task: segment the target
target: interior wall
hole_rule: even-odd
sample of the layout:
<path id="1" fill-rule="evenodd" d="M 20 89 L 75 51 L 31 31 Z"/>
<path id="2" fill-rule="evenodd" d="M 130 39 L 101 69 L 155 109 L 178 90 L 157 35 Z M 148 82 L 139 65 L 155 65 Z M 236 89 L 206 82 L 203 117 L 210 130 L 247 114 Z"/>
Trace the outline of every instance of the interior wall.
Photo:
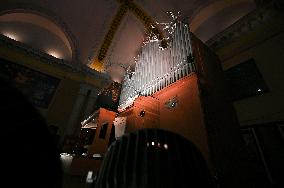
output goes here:
<path id="1" fill-rule="evenodd" d="M 72 132 L 68 131 L 69 136 L 70 135 L 74 134 L 80 125 L 84 115 L 92 110 L 92 108 L 95 104 L 95 99 L 100 88 L 105 84 L 106 80 L 103 78 L 93 76 L 79 71 L 75 71 L 68 66 L 62 65 L 62 62 L 55 62 L 51 60 L 47 62 L 46 58 L 35 55 L 31 49 L 28 53 L 24 50 L 11 44 L 8 45 L 0 41 L 0 58 L 4 59 L 12 63 L 18 64 L 29 69 L 51 76 L 60 80 L 55 92 L 50 102 L 46 108 L 36 107 L 37 109 L 46 121 L 47 125 L 54 125 L 60 129 L 58 133 L 62 136 L 65 136 L 67 130 L 71 128 Z M 83 99 L 80 104 L 77 103 L 80 102 L 79 98 Z M 80 108 L 76 109 L 78 105 Z"/>
<path id="2" fill-rule="evenodd" d="M 200 39 L 204 42 L 208 41 L 212 37 L 231 25 L 239 19 L 247 14 L 255 8 L 255 4 L 253 0 L 236 0 L 232 1 L 222 0 L 218 0 L 220 1 L 215 1 L 207 6 L 196 11 L 196 14 L 191 18 L 190 23 L 191 31 Z"/>
<path id="3" fill-rule="evenodd" d="M 275 4 L 268 4 L 267 6 L 257 9 L 248 16 L 240 20 L 233 26 L 228 28 L 222 32 L 220 36 L 213 38 L 209 44 L 211 47 L 219 57 L 222 63 L 223 69 L 226 70 L 250 59 L 254 59 L 257 66 L 267 86 L 269 91 L 260 95 L 245 98 L 234 102 L 234 106 L 237 112 L 239 121 L 242 126 L 258 124 L 264 124 L 269 122 L 284 121 L 284 102 L 283 98 L 284 94 L 284 73 L 283 75 L 284 66 L 283 62 L 284 56 L 284 24 L 283 13 L 279 9 L 280 7 Z"/>
<path id="4" fill-rule="evenodd" d="M 252 58 L 254 59 L 257 65 L 260 72 L 269 88 L 269 92 L 261 95 L 243 99 L 238 101 L 234 102 L 234 105 L 238 115 L 239 120 L 242 125 L 247 125 L 263 123 L 282 120 L 284 119 L 284 102 L 283 98 L 284 94 L 284 75 L 283 73 L 284 69 L 284 65 L 283 61 L 284 57 L 284 33 L 282 32 L 265 40 L 260 43 L 245 50 L 228 59 L 223 62 L 223 67 L 225 70 L 249 59 Z M 224 54 L 225 50 L 223 49 Z"/>

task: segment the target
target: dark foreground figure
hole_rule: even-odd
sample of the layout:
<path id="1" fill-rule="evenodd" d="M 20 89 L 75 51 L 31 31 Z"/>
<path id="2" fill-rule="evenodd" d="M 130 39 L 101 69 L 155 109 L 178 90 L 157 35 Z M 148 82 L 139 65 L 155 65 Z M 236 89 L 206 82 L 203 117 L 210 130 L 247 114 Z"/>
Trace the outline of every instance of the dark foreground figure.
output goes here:
<path id="1" fill-rule="evenodd" d="M 124 136 L 111 145 L 104 159 L 103 163 L 95 181 L 94 186 L 96 188 L 102 188 L 109 187 L 116 188 L 120 187 L 127 188 L 176 188 L 202 187 L 206 188 L 211 187 L 215 187 L 205 160 L 197 148 L 191 142 L 180 136 L 171 132 L 157 129 L 144 129 Z"/>
<path id="2" fill-rule="evenodd" d="M 1 146 L 1 187 L 25 187 L 29 188 L 33 187 L 42 188 L 54 188 L 61 187 L 61 168 L 60 157 L 53 139 L 49 133 L 48 129 L 43 119 L 37 111 L 26 99 L 26 98 L 15 89 L 4 82 L 0 80 L 0 104 Z"/>

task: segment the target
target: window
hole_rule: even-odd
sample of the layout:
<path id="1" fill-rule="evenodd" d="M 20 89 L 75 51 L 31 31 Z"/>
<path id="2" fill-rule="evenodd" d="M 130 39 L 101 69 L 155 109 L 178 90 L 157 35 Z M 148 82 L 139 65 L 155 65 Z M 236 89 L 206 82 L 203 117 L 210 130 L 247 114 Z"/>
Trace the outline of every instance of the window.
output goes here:
<path id="1" fill-rule="evenodd" d="M 268 92 L 268 88 L 259 70 L 258 69 L 254 59 L 250 59 L 233 67 L 225 71 L 225 75 L 228 86 L 229 92 L 230 95 L 232 100 L 234 101 L 249 97 L 262 94 L 266 92 Z"/>
<path id="2" fill-rule="evenodd" d="M 99 138 L 104 139 L 105 139 L 107 131 L 108 125 L 108 123 L 103 123 L 105 124 L 102 124 L 99 136 Z"/>

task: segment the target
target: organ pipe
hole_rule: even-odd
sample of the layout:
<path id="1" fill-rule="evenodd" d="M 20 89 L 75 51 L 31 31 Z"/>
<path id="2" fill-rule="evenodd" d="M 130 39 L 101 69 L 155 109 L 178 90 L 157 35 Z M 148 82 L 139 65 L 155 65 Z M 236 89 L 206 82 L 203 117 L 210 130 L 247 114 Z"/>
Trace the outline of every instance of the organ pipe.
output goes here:
<path id="1" fill-rule="evenodd" d="M 172 34 L 171 39 L 166 49 L 162 49 L 159 47 L 161 41 L 158 40 L 150 41 L 144 44 L 140 53 L 137 58 L 135 68 L 135 72 L 131 73 L 133 75 L 126 74 L 123 81 L 121 93 L 118 110 L 122 111 L 133 104 L 134 100 L 140 95 L 148 96 L 160 90 L 194 71 L 194 67 L 193 62 L 189 62 L 188 57 L 192 56 L 192 50 L 191 45 L 189 27 L 185 24 L 178 21 L 175 25 L 174 31 Z"/>

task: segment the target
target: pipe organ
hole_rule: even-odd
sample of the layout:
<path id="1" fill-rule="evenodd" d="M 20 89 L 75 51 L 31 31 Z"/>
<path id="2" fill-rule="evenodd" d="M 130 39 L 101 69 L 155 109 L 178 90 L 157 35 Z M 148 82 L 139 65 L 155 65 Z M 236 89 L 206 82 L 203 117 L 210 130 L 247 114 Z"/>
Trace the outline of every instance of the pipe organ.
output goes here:
<path id="1" fill-rule="evenodd" d="M 226 92 L 225 82 L 221 63 L 218 56 L 213 52 L 200 40 L 190 32 L 188 26 L 180 22 L 176 22 L 177 18 L 173 16 L 174 20 L 165 29 L 169 28 L 169 39 L 167 44 L 167 48 L 161 48 L 165 46 L 160 44 L 163 42 L 156 39 L 149 40 L 142 45 L 141 51 L 137 57 L 134 72 L 128 71 L 125 76 L 120 97 L 118 111 L 111 111 L 100 107 L 100 113 L 99 122 L 97 130 L 101 130 L 108 121 L 108 126 L 105 139 L 99 138 L 100 131 L 97 131 L 92 145 L 89 147 L 88 152 L 92 155 L 97 153 L 102 154 L 106 152 L 112 130 L 114 130 L 116 137 L 143 129 L 155 128 L 170 131 L 176 133 L 189 140 L 199 149 L 211 169 L 212 175 L 216 173 L 221 177 L 225 187 L 253 187 L 254 183 L 248 177 L 257 178 L 252 176 L 247 176 L 259 170 L 256 168 L 248 168 L 248 163 L 244 156 L 250 156 L 243 149 L 245 146 L 240 136 L 238 120 L 229 97 Z M 166 138 L 164 140 L 169 148 L 173 147 Z M 97 161 L 95 161 L 93 166 L 97 169 L 99 168 Z M 136 154 L 141 147 L 139 146 L 135 148 Z M 151 145 L 155 145 L 156 141 L 153 139 Z M 76 164 L 76 157 L 71 162 Z M 236 164 L 241 167 L 236 169 Z M 105 106 L 110 109 L 109 105 Z M 80 156 L 77 161 L 81 160 Z"/>
<path id="2" fill-rule="evenodd" d="M 118 110 L 122 111 L 133 104 L 134 100 L 139 96 L 148 96 L 162 89 L 175 82 L 181 78 L 189 74 L 195 70 L 194 62 L 192 60 L 192 50 L 190 37 L 190 33 L 188 25 L 181 22 L 177 22 L 174 26 L 174 31 L 170 37 L 171 39 L 169 43 L 167 48 L 164 49 L 159 46 L 161 41 L 157 40 L 153 40 L 148 42 L 143 45 L 140 53 L 137 58 L 135 66 L 135 71 L 131 73 L 126 74 L 123 83 L 120 98 Z"/>

